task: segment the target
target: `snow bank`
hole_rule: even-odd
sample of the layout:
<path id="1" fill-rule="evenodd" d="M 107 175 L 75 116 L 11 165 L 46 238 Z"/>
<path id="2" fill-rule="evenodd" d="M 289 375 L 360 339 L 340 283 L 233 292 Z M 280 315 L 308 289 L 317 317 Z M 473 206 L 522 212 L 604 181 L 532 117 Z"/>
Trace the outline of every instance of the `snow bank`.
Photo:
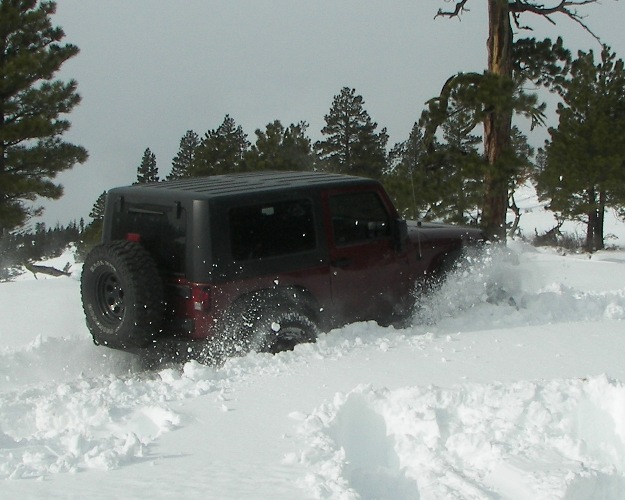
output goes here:
<path id="1" fill-rule="evenodd" d="M 390 390 L 361 386 L 346 394 L 337 394 L 332 401 L 317 408 L 299 425 L 307 445 L 297 458 L 311 470 L 302 485 L 318 498 L 367 499 L 381 498 L 404 499 L 490 498 L 539 499 L 565 498 L 569 499 L 618 498 L 625 489 L 625 386 L 619 382 L 599 377 L 590 379 L 556 380 L 543 383 L 519 382 L 514 384 L 466 385 L 448 389 L 432 386 Z"/>

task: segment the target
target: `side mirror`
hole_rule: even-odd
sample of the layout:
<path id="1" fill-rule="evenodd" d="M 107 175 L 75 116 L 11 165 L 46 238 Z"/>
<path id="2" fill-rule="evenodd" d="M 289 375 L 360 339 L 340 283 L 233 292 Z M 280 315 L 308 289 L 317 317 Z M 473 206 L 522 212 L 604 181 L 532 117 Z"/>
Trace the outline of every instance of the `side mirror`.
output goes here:
<path id="1" fill-rule="evenodd" d="M 407 224 L 406 220 L 400 219 L 394 219 L 392 222 L 392 233 L 393 243 L 396 251 L 401 252 L 405 249 L 408 238 L 408 231 Z"/>

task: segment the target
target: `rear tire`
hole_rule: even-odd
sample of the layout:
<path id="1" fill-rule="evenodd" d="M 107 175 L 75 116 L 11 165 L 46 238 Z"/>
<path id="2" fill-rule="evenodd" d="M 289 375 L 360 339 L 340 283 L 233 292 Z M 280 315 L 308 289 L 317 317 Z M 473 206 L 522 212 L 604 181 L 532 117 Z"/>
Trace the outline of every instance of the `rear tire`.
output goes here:
<path id="1" fill-rule="evenodd" d="M 163 284 L 154 261 L 146 249 L 137 243 L 126 241 L 116 241 L 94 247 L 85 259 L 81 280 L 81 293 L 86 322 L 96 344 L 123 349 L 148 346 L 160 332 L 163 319 Z"/>

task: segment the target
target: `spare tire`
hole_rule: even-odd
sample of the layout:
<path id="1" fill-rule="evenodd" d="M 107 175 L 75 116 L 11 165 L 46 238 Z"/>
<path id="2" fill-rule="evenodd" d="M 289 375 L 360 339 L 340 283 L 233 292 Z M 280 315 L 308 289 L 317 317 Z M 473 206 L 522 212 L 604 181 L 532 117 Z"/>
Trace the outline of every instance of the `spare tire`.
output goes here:
<path id="1" fill-rule="evenodd" d="M 160 331 L 163 320 L 163 284 L 156 265 L 148 251 L 138 243 L 127 241 L 116 241 L 94 247 L 87 256 L 83 265 L 81 280 L 81 293 L 86 322 L 95 343 L 122 349 L 137 347 L 144 347 L 151 343 Z"/>

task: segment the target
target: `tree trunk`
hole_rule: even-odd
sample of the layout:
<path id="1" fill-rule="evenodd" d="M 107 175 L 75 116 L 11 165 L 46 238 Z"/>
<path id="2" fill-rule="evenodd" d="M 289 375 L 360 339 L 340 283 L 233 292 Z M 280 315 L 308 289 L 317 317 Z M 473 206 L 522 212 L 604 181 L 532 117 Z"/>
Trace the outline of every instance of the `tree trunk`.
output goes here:
<path id="1" fill-rule="evenodd" d="M 602 250 L 605 248 L 604 239 L 604 220 L 605 216 L 606 194 L 605 190 L 599 190 L 599 202 L 595 221 L 594 238 L 594 250 Z"/>
<path id="2" fill-rule="evenodd" d="M 593 251 L 594 237 L 595 224 L 596 212 L 592 209 L 588 214 L 588 219 L 586 235 L 585 244 L 584 246 L 586 251 L 591 252 Z"/>
<path id="3" fill-rule="evenodd" d="M 508 176 L 500 161 L 503 154 L 510 146 L 512 111 L 494 109 L 487 116 L 484 122 L 484 151 L 489 167 L 485 177 L 485 191 L 482 214 L 482 225 L 488 237 L 495 241 L 505 242 L 506 236 L 506 218 L 508 194 Z M 488 0 L 489 18 L 488 59 L 488 71 L 505 79 L 512 79 L 512 48 L 513 38 L 508 0 Z"/>
<path id="4" fill-rule="evenodd" d="M 509 209 L 513 211 L 514 215 L 514 220 L 512 225 L 508 232 L 508 236 L 514 237 L 519 225 L 521 217 L 521 213 L 519 208 L 512 194 L 511 200 L 508 206 Z"/>
<path id="5" fill-rule="evenodd" d="M 597 219 L 596 196 L 594 187 L 588 188 L 587 199 L 589 208 L 587 215 L 588 219 L 585 244 L 584 249 L 589 252 L 593 252 L 595 249 L 595 233 L 597 225 Z"/>

